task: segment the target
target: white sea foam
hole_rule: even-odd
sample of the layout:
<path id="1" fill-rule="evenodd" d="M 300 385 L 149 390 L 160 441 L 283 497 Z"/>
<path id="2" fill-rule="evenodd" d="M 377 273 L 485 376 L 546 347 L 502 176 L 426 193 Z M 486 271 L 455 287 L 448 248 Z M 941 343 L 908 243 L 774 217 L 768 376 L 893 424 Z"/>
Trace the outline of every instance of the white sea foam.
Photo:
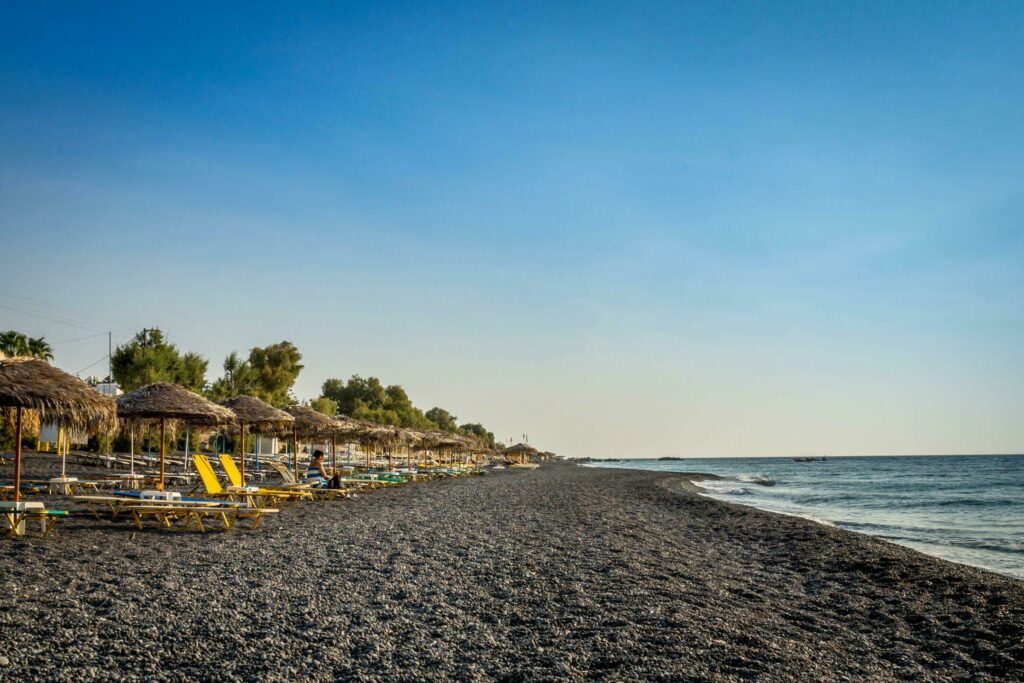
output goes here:
<path id="1" fill-rule="evenodd" d="M 696 486 L 706 490 L 710 493 L 721 495 L 749 495 L 753 492 L 746 487 L 740 486 L 733 480 L 724 479 L 720 480 L 703 480 L 690 482 Z"/>
<path id="2" fill-rule="evenodd" d="M 748 474 L 744 473 L 736 476 L 736 480 L 747 483 L 752 483 L 764 486 L 773 486 L 776 484 L 776 480 L 769 476 L 762 474 Z"/>

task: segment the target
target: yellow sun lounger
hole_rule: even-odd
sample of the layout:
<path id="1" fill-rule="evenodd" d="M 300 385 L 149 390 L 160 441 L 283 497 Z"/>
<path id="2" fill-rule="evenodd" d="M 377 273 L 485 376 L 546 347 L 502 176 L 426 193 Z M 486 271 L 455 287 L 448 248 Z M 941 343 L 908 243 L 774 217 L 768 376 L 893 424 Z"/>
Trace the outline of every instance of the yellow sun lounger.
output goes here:
<path id="1" fill-rule="evenodd" d="M 268 489 L 260 487 L 240 487 L 241 476 L 230 457 L 222 456 L 228 460 L 238 478 L 233 481 L 230 472 L 228 473 L 230 485 L 227 490 L 223 489 L 208 459 L 203 454 L 194 454 L 193 461 L 208 495 L 235 498 L 241 498 L 249 502 L 258 502 L 266 499 L 274 507 L 280 502 L 295 500 L 310 500 L 314 497 L 307 491 L 292 491 L 284 489 Z"/>

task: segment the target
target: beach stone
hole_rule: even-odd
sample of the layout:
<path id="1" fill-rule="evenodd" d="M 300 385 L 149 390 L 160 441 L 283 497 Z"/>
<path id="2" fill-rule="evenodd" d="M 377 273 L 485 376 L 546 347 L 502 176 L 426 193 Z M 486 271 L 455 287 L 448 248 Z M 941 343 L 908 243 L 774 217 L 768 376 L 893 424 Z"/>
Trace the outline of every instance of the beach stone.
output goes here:
<path id="1" fill-rule="evenodd" d="M 129 524 L 74 516 L 43 544 L 0 543 L 0 575 L 12 590 L 0 596 L 0 625 L 11 653 L 0 678 L 14 680 L 188 680 L 215 677 L 225 680 L 684 680 L 1021 680 L 1024 669 L 1022 582 L 935 559 L 858 534 L 703 498 L 678 474 L 585 468 L 551 462 L 535 472 L 495 471 L 483 477 L 442 480 L 375 492 L 342 501 L 288 506 L 268 526 L 225 533 L 137 531 Z"/>

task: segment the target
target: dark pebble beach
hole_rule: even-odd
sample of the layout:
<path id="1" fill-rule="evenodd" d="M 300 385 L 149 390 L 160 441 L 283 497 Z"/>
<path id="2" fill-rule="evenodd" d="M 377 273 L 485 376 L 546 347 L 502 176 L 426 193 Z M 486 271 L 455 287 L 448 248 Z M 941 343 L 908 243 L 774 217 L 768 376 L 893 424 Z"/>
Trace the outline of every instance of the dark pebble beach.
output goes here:
<path id="1" fill-rule="evenodd" d="M 802 520 L 710 500 L 694 493 L 685 476 L 549 464 L 536 471 L 492 470 L 485 476 L 432 481 L 359 495 L 356 499 L 291 505 L 257 531 L 170 532 L 76 515 L 47 537 L 0 542 L 0 679 L 7 681 L 182 680 L 754 680 L 768 681 L 1024 680 L 1024 582 L 936 559 L 883 541 Z"/>

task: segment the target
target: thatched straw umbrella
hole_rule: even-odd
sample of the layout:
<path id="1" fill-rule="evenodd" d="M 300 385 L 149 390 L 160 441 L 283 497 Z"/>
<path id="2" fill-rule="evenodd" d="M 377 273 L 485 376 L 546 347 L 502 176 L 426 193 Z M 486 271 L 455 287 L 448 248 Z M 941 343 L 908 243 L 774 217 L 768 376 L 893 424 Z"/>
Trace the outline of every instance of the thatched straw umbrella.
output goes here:
<path id="1" fill-rule="evenodd" d="M 159 420 L 161 441 L 160 452 L 160 475 L 158 490 L 164 490 L 164 482 L 166 451 L 165 436 L 167 420 L 178 420 L 189 423 L 207 425 L 219 425 L 233 422 L 235 415 L 229 410 L 216 404 L 197 394 L 177 385 L 165 382 L 159 382 L 147 385 L 123 395 L 117 399 L 117 412 L 119 416 L 131 422 Z"/>
<path id="2" fill-rule="evenodd" d="M 358 440 L 358 436 L 363 432 L 365 428 L 364 424 L 360 421 L 350 417 L 342 415 L 338 415 L 332 418 L 334 425 L 334 429 L 332 433 L 332 438 L 342 437 L 343 441 L 350 444 Z"/>
<path id="3" fill-rule="evenodd" d="M 298 480 L 298 466 L 297 439 L 299 435 L 309 438 L 323 436 L 333 436 L 336 432 L 337 426 L 334 420 L 310 407 L 298 405 L 294 405 L 285 408 L 288 414 L 294 418 L 292 425 L 293 462 L 296 480 Z"/>
<path id="4" fill-rule="evenodd" d="M 359 421 L 363 423 L 363 429 L 358 435 L 359 442 L 362 444 L 366 453 L 366 465 L 367 469 L 372 469 L 372 456 L 375 452 L 373 447 L 378 446 L 385 449 L 388 444 L 392 443 L 395 438 L 393 428 L 369 422 Z"/>
<path id="5" fill-rule="evenodd" d="M 414 447 L 422 442 L 424 438 L 424 434 L 420 431 L 409 429 L 401 429 L 403 441 L 406 448 L 407 462 L 407 469 L 413 470 L 413 451 Z"/>
<path id="6" fill-rule="evenodd" d="M 399 448 L 407 442 L 407 432 L 400 427 L 385 425 L 380 440 L 387 457 L 388 465 L 389 470 L 393 469 L 393 461 L 395 449 Z"/>
<path id="7" fill-rule="evenodd" d="M 523 443 L 518 443 L 502 451 L 503 455 L 512 457 L 522 459 L 538 453 L 537 449 Z"/>
<path id="8" fill-rule="evenodd" d="M 113 399 L 97 391 L 84 382 L 38 359 L 22 357 L 0 359 L 0 408 L 14 409 L 16 446 L 14 484 L 14 501 L 16 506 L 20 499 L 23 414 L 25 410 L 36 410 L 41 420 L 56 422 L 71 430 L 88 432 L 113 431 L 117 426 L 117 413 Z"/>
<path id="9" fill-rule="evenodd" d="M 258 398 L 251 396 L 239 396 L 223 400 L 219 403 L 230 410 L 234 414 L 240 430 L 240 441 L 239 445 L 241 486 L 245 486 L 245 444 L 246 426 L 248 425 L 253 433 L 262 433 L 279 432 L 288 428 L 294 423 L 294 418 L 284 411 L 277 409 Z"/>

